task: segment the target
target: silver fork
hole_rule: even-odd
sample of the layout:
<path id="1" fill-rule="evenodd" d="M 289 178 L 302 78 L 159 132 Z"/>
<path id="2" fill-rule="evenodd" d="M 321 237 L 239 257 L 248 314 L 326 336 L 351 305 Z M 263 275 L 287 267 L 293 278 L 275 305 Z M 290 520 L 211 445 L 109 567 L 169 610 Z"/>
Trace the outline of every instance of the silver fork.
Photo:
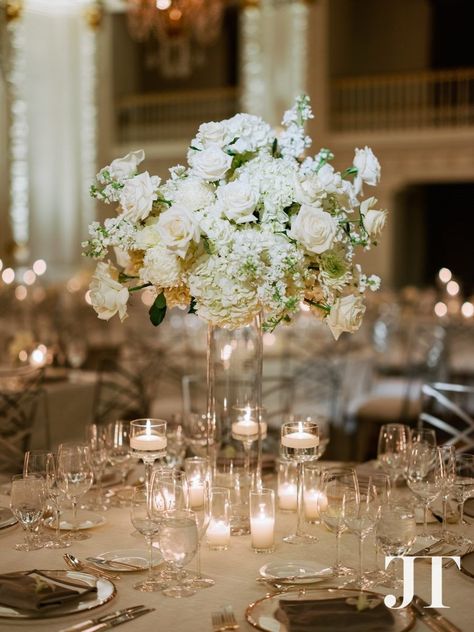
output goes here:
<path id="1" fill-rule="evenodd" d="M 227 606 L 219 611 L 211 612 L 211 619 L 213 632 L 223 632 L 227 630 L 231 630 L 238 629 L 239 627 L 236 620 L 231 606 Z"/>

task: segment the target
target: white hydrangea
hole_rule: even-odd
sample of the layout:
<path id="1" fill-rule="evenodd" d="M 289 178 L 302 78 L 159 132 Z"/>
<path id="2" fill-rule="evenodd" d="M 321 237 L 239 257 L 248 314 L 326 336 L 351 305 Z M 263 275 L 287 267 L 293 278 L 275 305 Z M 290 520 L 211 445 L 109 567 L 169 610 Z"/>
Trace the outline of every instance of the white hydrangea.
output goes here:
<path id="1" fill-rule="evenodd" d="M 179 258 L 162 245 L 157 245 L 147 250 L 143 260 L 143 266 L 140 271 L 140 278 L 144 283 L 148 282 L 161 289 L 166 288 L 171 288 L 179 286 L 182 281 L 182 266 Z"/>
<path id="2" fill-rule="evenodd" d="M 178 204 L 186 208 L 190 211 L 197 211 L 211 205 L 215 200 L 215 195 L 214 188 L 211 184 L 204 182 L 199 178 L 189 177 L 184 179 L 178 180 L 176 187 L 171 199 Z"/>
<path id="3" fill-rule="evenodd" d="M 235 153 L 253 152 L 263 149 L 270 148 L 273 142 L 275 135 L 271 127 L 258 116 L 239 113 L 224 122 L 230 139 L 229 144 L 229 148 Z"/>

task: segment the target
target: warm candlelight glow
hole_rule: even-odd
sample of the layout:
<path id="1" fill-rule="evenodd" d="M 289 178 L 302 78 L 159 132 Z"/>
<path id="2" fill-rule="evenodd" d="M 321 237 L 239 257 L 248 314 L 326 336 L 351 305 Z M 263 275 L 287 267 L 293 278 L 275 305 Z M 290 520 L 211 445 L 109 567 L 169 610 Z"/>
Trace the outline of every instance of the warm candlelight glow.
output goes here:
<path id="1" fill-rule="evenodd" d="M 212 548 L 218 548 L 222 549 L 227 548 L 230 542 L 231 533 L 229 521 L 211 519 L 206 533 L 208 545 Z"/>
<path id="2" fill-rule="evenodd" d="M 27 295 L 27 289 L 26 287 L 22 285 L 18 285 L 15 289 L 15 296 L 17 300 L 22 301 L 26 299 Z"/>
<path id="3" fill-rule="evenodd" d="M 308 520 L 315 520 L 319 518 L 320 510 L 323 510 L 327 508 L 327 499 L 326 495 L 322 492 L 316 489 L 311 489 L 309 490 L 305 490 L 304 495 L 304 503 L 305 515 Z"/>
<path id="4" fill-rule="evenodd" d="M 40 345 L 32 351 L 30 355 L 30 364 L 35 367 L 41 367 L 45 365 L 47 352 L 45 345 Z"/>
<path id="5" fill-rule="evenodd" d="M 451 271 L 447 268 L 443 267 L 445 268 L 441 268 L 438 274 L 440 281 L 446 284 L 447 283 L 451 280 L 452 276 L 452 275 Z"/>
<path id="6" fill-rule="evenodd" d="M 456 281 L 452 280 L 447 283 L 446 289 L 447 293 L 451 296 L 455 296 L 459 294 L 460 288 L 459 284 Z"/>
<path id="7" fill-rule="evenodd" d="M 35 272 L 32 270 L 26 270 L 24 274 L 23 275 L 23 282 L 27 285 L 33 285 L 35 282 L 37 277 L 36 276 Z"/>
<path id="8" fill-rule="evenodd" d="M 297 487 L 295 483 L 281 483 L 278 487 L 278 495 L 279 509 L 287 511 L 292 511 L 296 510 L 297 506 Z"/>
<path id="9" fill-rule="evenodd" d="M 11 268 L 5 268 L 2 273 L 2 279 L 6 285 L 10 284 L 14 281 L 15 277 L 15 273 L 13 269 Z"/>
<path id="10" fill-rule="evenodd" d="M 461 309 L 462 315 L 466 318 L 470 318 L 474 316 L 474 304 L 468 301 L 467 301 L 462 305 Z"/>
<path id="11" fill-rule="evenodd" d="M 43 275 L 46 271 L 47 270 L 47 266 L 46 262 L 42 259 L 37 259 L 34 263 L 32 267 L 35 274 L 39 276 Z"/>
<path id="12" fill-rule="evenodd" d="M 448 309 L 446 304 L 442 302 L 437 302 L 434 308 L 435 315 L 441 318 L 447 315 Z"/>

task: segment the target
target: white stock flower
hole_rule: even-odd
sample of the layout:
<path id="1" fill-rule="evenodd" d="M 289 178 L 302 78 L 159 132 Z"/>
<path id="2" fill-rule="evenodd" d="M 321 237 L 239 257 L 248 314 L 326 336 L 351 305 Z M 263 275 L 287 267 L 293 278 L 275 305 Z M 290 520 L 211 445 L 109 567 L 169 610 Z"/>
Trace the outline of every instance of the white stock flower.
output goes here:
<path id="1" fill-rule="evenodd" d="M 240 180 L 236 180 L 224 186 L 218 188 L 217 195 L 222 212 L 229 220 L 234 221 L 239 224 L 256 221 L 256 217 L 253 214 L 258 201 L 258 195 L 250 186 L 247 182 Z"/>
<path id="2" fill-rule="evenodd" d="M 167 247 L 169 251 L 173 252 L 179 257 L 184 258 L 192 241 L 199 242 L 200 236 L 200 231 L 199 226 L 192 212 L 180 205 L 174 205 L 160 215 L 157 224 L 157 229 L 160 235 L 162 243 Z"/>
<path id="3" fill-rule="evenodd" d="M 107 170 L 111 178 L 120 181 L 132 177 L 136 173 L 138 165 L 144 160 L 145 156 L 143 149 L 129 153 L 124 157 L 113 160 L 109 166 L 101 170 L 102 173 Z"/>
<path id="4" fill-rule="evenodd" d="M 337 299 L 331 307 L 331 310 L 326 320 L 329 327 L 336 341 L 343 332 L 353 333 L 359 329 L 366 309 L 362 297 L 351 294 Z"/>
<path id="5" fill-rule="evenodd" d="M 360 211 L 363 221 L 364 228 L 372 239 L 377 239 L 380 235 L 385 225 L 387 214 L 387 210 L 377 210 L 372 207 L 377 203 L 377 199 L 374 196 L 361 202 L 360 207 Z"/>
<path id="6" fill-rule="evenodd" d="M 213 190 L 213 186 L 197 178 L 190 177 L 180 181 L 174 195 L 174 202 L 186 208 L 191 211 L 196 211 L 204 208 L 212 204 L 216 198 Z"/>
<path id="7" fill-rule="evenodd" d="M 121 322 L 127 317 L 127 304 L 129 296 L 129 289 L 118 282 L 118 270 L 111 263 L 99 262 L 90 284 L 90 296 L 91 304 L 98 315 L 99 319 L 108 320 L 118 312 Z"/>
<path id="8" fill-rule="evenodd" d="M 204 148 L 207 148 L 212 145 L 215 145 L 222 148 L 227 142 L 227 131 L 222 122 L 213 122 L 204 123 L 199 126 L 196 140 L 199 145 Z M 193 141 L 192 145 L 194 145 Z"/>
<path id="9" fill-rule="evenodd" d="M 147 250 L 143 262 L 143 266 L 140 271 L 140 277 L 142 281 L 151 283 L 161 289 L 166 288 L 177 287 L 181 281 L 182 268 L 179 258 L 162 245 L 159 245 Z"/>
<path id="10" fill-rule="evenodd" d="M 366 183 L 372 186 L 377 185 L 380 179 L 381 168 L 378 160 L 370 148 L 367 146 L 363 149 L 356 148 L 353 162 L 353 166 L 358 170 L 354 180 L 354 186 L 357 196 L 362 190 L 362 184 Z"/>
<path id="11" fill-rule="evenodd" d="M 190 153 L 189 161 L 192 168 L 193 174 L 207 181 L 212 182 L 217 181 L 224 177 L 231 165 L 233 157 L 227 154 L 215 145 L 211 146 L 201 151 L 195 151 Z"/>
<path id="12" fill-rule="evenodd" d="M 290 229 L 289 236 L 301 243 L 307 250 L 316 254 L 320 254 L 331 248 L 334 239 L 338 228 L 338 221 L 328 213 L 317 206 L 303 204 L 298 213 L 292 220 L 291 231 Z"/>
<path id="13" fill-rule="evenodd" d="M 153 201 L 157 199 L 157 189 L 160 183 L 160 179 L 156 176 L 150 177 L 149 172 L 144 172 L 127 180 L 126 180 L 123 188 L 120 194 L 120 205 L 122 209 L 122 216 L 134 222 L 146 219 L 150 213 L 153 205 Z"/>

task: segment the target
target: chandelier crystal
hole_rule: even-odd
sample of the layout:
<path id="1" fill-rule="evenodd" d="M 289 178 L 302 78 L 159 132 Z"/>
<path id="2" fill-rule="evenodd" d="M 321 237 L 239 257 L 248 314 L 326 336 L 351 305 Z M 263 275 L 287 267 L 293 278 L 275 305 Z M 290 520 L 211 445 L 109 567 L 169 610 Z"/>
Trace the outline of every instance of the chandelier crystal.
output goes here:
<path id="1" fill-rule="evenodd" d="M 216 41 L 221 31 L 223 14 L 226 0 L 127 0 L 127 17 L 130 34 L 136 41 L 145 42 L 154 36 L 158 42 L 158 55 L 156 60 L 161 72 L 166 76 L 175 77 L 181 77 L 190 76 L 194 63 L 200 57 L 193 54 L 196 50 L 208 47 Z"/>

